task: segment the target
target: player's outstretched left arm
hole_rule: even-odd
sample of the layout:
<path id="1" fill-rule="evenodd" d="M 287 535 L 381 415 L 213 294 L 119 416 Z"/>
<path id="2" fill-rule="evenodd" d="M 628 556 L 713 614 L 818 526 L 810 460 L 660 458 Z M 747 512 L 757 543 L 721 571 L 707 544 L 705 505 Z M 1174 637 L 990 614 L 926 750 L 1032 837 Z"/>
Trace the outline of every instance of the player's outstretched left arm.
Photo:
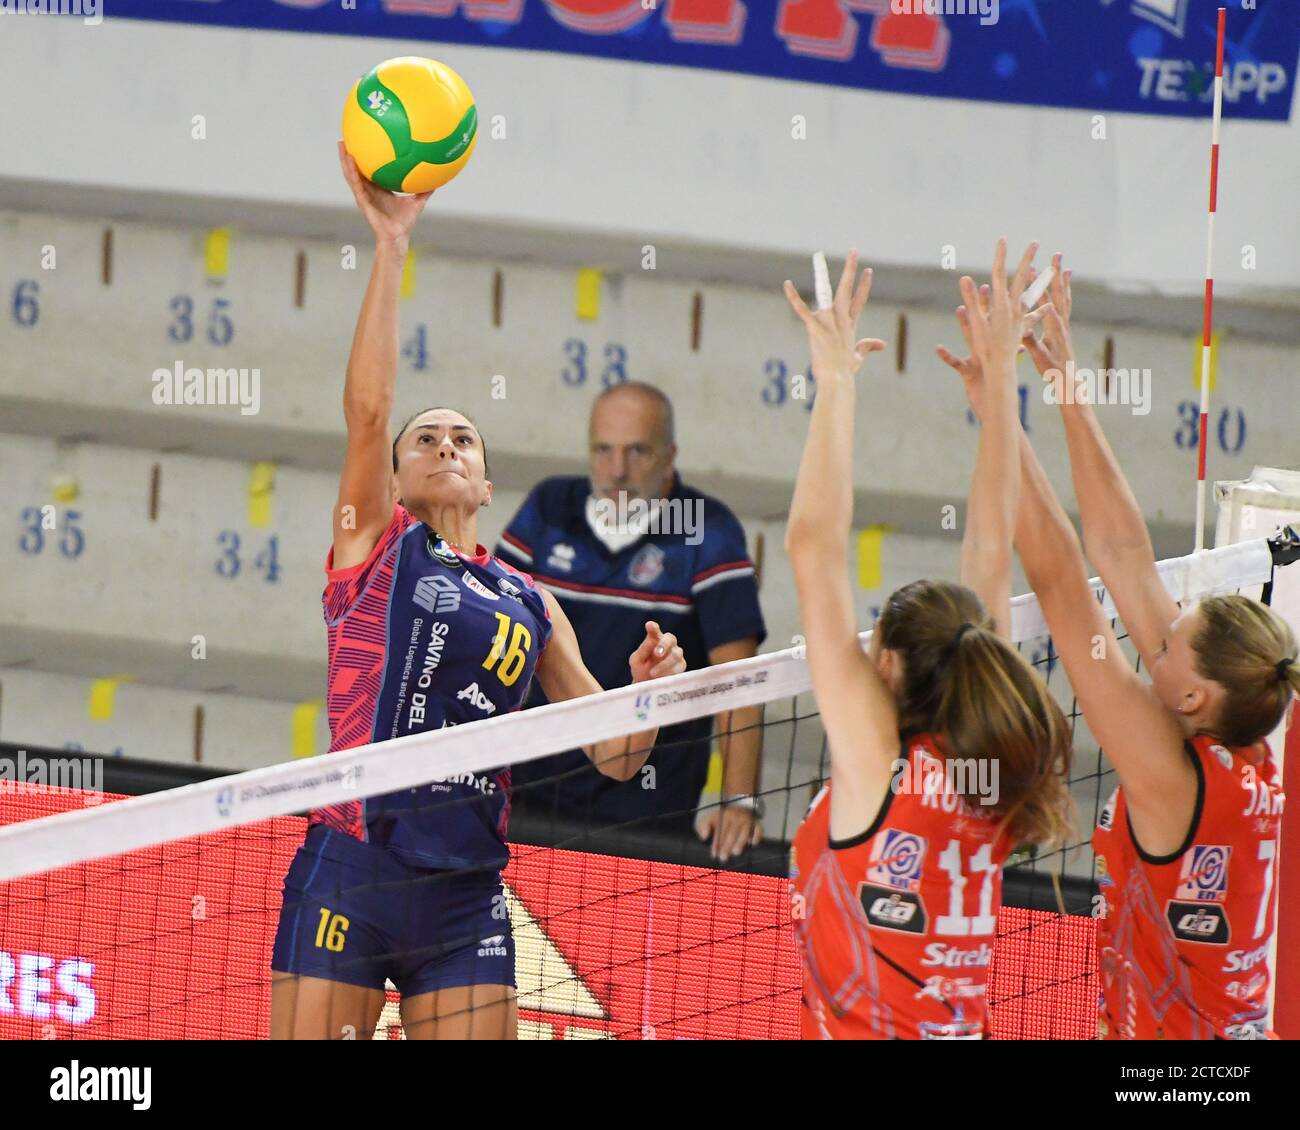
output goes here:
<path id="1" fill-rule="evenodd" d="M 603 688 L 584 664 L 576 635 L 560 604 L 549 590 L 541 590 L 551 619 L 552 634 L 536 668 L 536 676 L 549 702 L 555 703 L 601 692 Z M 602 774 L 623 781 L 631 779 L 646 762 L 659 732 L 656 726 L 638 732 L 584 746 L 583 750 Z M 656 622 L 647 620 L 645 637 L 629 660 L 634 684 L 682 672 L 687 668 L 682 651 L 673 633 L 664 633 Z"/>

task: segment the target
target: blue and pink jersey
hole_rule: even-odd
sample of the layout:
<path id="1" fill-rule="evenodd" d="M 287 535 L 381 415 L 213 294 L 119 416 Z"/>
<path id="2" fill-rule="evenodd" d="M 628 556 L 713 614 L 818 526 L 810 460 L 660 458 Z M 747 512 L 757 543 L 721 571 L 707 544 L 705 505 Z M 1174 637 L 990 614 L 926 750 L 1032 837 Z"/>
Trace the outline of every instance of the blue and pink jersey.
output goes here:
<path id="1" fill-rule="evenodd" d="M 332 752 L 499 715 L 518 709 L 523 704 L 538 660 L 550 637 L 551 623 L 541 594 L 528 575 L 500 561 L 479 545 L 475 556 L 459 553 L 401 505 L 395 504 L 391 521 L 365 563 L 336 571 L 330 550 L 323 603 L 328 632 L 328 710 Z M 432 868 L 503 867 L 509 858 L 505 838 L 509 807 L 509 770 L 439 779 L 431 762 L 430 785 L 313 810 L 309 821 L 387 848 L 408 864 Z"/>

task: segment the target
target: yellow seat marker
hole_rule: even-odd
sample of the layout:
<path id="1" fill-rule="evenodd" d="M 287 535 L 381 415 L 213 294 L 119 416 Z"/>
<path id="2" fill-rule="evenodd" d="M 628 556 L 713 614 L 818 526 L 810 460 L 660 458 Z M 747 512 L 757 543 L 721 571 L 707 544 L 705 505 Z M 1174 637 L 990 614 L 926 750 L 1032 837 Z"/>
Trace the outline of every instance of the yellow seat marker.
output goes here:
<path id="1" fill-rule="evenodd" d="M 295 759 L 315 756 L 317 751 L 316 746 L 317 723 L 323 703 L 319 700 L 309 700 L 295 705 L 292 717 L 292 755 Z"/>
<path id="2" fill-rule="evenodd" d="M 865 590 L 879 589 L 883 583 L 882 566 L 882 548 L 885 537 L 892 529 L 886 525 L 871 525 L 859 531 L 857 539 L 857 575 L 859 587 Z"/>
<path id="3" fill-rule="evenodd" d="M 253 464 L 247 486 L 248 508 L 248 524 L 254 528 L 266 528 L 271 524 L 276 470 L 276 464 L 268 461 L 260 461 Z"/>
<path id="4" fill-rule="evenodd" d="M 88 715 L 91 720 L 106 721 L 113 719 L 115 706 L 115 692 L 121 684 L 135 681 L 129 674 L 94 680 L 91 685 L 88 702 Z"/>
<path id="5" fill-rule="evenodd" d="M 207 233 L 205 241 L 205 271 L 210 280 L 224 280 L 228 273 L 231 232 L 229 228 L 214 228 Z"/>
<path id="6" fill-rule="evenodd" d="M 599 318 L 603 277 L 603 272 L 596 268 L 584 268 L 578 272 L 575 297 L 576 315 L 580 320 L 595 321 Z"/>

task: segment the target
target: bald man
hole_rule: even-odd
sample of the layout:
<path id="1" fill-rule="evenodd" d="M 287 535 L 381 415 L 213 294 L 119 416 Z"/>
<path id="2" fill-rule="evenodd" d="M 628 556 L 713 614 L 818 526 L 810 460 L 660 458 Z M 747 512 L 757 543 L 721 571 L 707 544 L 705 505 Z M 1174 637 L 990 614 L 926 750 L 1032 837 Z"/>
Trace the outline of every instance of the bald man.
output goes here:
<path id="1" fill-rule="evenodd" d="M 576 631 L 584 661 L 605 689 L 629 684 L 626 640 L 641 641 L 648 619 L 677 636 L 690 670 L 752 656 L 766 635 L 758 599 L 756 579 L 740 523 L 724 504 L 682 483 L 675 469 L 676 450 L 672 404 L 659 389 L 637 381 L 610 386 L 593 403 L 589 424 L 589 476 L 554 477 L 537 484 L 507 527 L 495 553 L 526 571 L 557 598 Z M 761 839 L 762 801 L 757 797 L 761 740 L 760 709 L 754 706 L 662 729 L 649 762 L 632 781 L 615 782 L 595 771 L 579 749 L 513 767 L 516 800 L 529 812 L 604 825 L 651 819 L 657 828 L 694 828 L 719 860 L 731 859 Z M 723 803 L 694 814 L 707 776 L 715 722 L 723 765 Z M 536 685 L 527 705 L 546 702 Z"/>

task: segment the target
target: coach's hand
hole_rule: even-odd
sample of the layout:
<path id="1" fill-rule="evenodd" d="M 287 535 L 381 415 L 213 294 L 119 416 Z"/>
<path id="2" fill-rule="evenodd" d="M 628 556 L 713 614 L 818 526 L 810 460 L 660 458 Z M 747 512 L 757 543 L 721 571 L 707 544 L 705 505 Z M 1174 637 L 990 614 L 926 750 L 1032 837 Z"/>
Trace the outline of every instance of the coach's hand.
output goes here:
<path id="1" fill-rule="evenodd" d="M 372 230 L 377 242 L 399 243 L 404 246 L 414 225 L 433 191 L 411 195 L 398 194 L 376 186 L 362 175 L 341 139 L 337 144 L 343 174 L 360 209 Z"/>
<path id="2" fill-rule="evenodd" d="M 747 849 L 761 842 L 763 833 L 762 823 L 752 809 L 733 804 L 712 806 L 698 814 L 695 821 L 696 833 L 702 841 L 710 841 L 711 855 L 722 862 L 739 856 Z"/>
<path id="3" fill-rule="evenodd" d="M 857 322 L 869 299 L 873 273 L 870 267 L 864 270 L 855 289 L 854 282 L 858 261 L 857 250 L 850 250 L 831 307 L 824 310 L 810 311 L 790 280 L 784 282 L 784 292 L 791 306 L 807 329 L 814 378 L 823 381 L 837 375 L 851 377 L 857 373 L 867 355 L 886 348 L 886 343 L 878 339 L 856 339 Z"/>
<path id="4" fill-rule="evenodd" d="M 645 625 L 646 633 L 645 638 L 630 658 L 629 663 L 633 682 L 640 682 L 680 673 L 686 669 L 685 657 L 673 633 L 664 633 L 655 621 L 647 621 Z"/>

